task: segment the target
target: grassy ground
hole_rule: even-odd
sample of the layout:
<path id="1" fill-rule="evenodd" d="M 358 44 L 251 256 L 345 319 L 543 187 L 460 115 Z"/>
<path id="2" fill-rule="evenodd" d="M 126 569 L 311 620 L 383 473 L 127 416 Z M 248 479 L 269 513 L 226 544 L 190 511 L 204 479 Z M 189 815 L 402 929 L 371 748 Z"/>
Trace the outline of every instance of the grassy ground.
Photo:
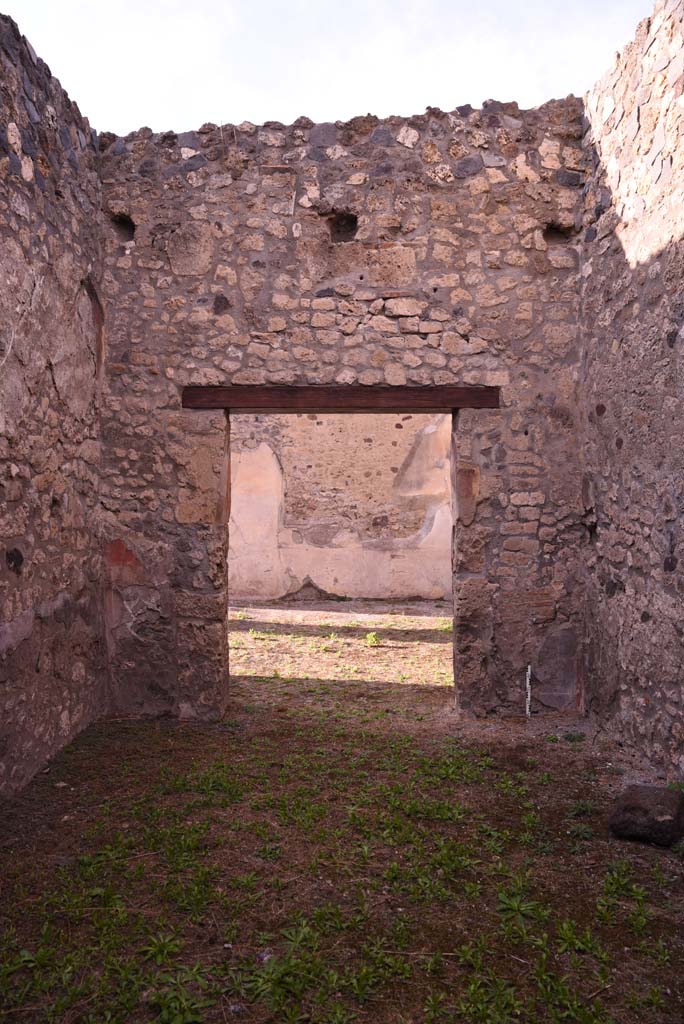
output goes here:
<path id="1" fill-rule="evenodd" d="M 610 840 L 604 816 L 612 790 L 622 782 L 614 753 L 566 724 L 460 729 L 450 708 L 448 631 L 445 618 L 316 612 L 280 614 L 246 609 L 233 614 L 233 671 L 237 675 L 229 717 L 216 727 L 134 722 L 105 722 L 82 735 L 4 812 L 0 861 L 0 1021 L 109 1024 L 245 1022 L 538 1024 L 680 1024 L 684 1018 L 684 891 L 678 854 Z"/>

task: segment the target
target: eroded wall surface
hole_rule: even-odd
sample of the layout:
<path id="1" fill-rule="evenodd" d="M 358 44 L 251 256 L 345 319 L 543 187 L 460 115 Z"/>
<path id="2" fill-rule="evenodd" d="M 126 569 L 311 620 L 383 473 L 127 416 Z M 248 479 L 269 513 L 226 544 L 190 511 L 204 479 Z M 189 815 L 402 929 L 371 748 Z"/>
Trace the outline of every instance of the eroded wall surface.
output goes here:
<path id="1" fill-rule="evenodd" d="M 587 228 L 583 262 L 583 395 L 586 472 L 585 489 L 589 551 L 587 588 L 588 692 L 590 709 L 614 732 L 663 765 L 684 767 L 684 623 L 682 617 L 684 538 L 684 252 L 684 3 L 658 2 L 652 19 L 641 22 L 635 38 L 587 98 L 588 148 L 593 148 L 593 172 L 587 188 Z"/>
<path id="2" fill-rule="evenodd" d="M 275 599 L 313 587 L 335 596 L 394 599 L 451 597 L 451 416 L 410 415 L 237 415 L 231 416 L 231 504 L 229 562 L 230 599 Z"/>
<path id="3" fill-rule="evenodd" d="M 105 707 L 100 597 L 101 565 L 97 524 L 99 459 L 98 410 L 98 373 L 102 360 L 101 316 L 96 293 L 99 264 L 98 228 L 100 205 L 95 142 L 89 127 L 42 61 L 38 60 L 9 19 L 0 16 L 0 792 L 16 789 L 48 758 Z"/>
<path id="4" fill-rule="evenodd" d="M 682 295 L 682 2 L 662 1 L 585 104 L 570 97 L 528 112 L 500 102 L 402 119 L 365 117 L 334 124 L 203 126 L 197 132 L 100 136 L 98 157 L 87 123 L 7 19 L 0 19 L 0 317 L 0 787 L 14 788 L 95 715 L 108 709 L 214 718 L 225 708 L 228 522 L 230 501 L 229 422 L 225 414 L 182 411 L 182 387 L 200 384 L 485 384 L 501 386 L 501 410 L 459 412 L 451 443 L 454 512 L 455 674 L 462 706 L 478 713 L 524 708 L 526 669 L 531 666 L 535 707 L 589 706 L 607 725 L 665 764 L 681 764 L 682 556 L 681 355 L 684 314 Z M 100 367 L 105 363 L 101 445 L 98 419 Z M 265 448 L 261 481 L 270 473 Z"/>
<path id="5" fill-rule="evenodd" d="M 155 135 L 148 130 L 101 140 L 105 212 L 118 220 L 107 233 L 108 398 L 105 414 L 105 504 L 116 519 L 110 535 L 111 604 L 108 633 L 119 706 L 178 710 L 191 686 L 207 714 L 221 710 L 224 654 L 216 639 L 225 628 L 227 531 L 222 468 L 226 424 L 219 414 L 182 413 L 181 387 L 192 384 L 490 384 L 503 388 L 500 412 L 461 412 L 453 446 L 458 543 L 455 559 L 456 673 L 463 705 L 479 712 L 523 707 L 526 666 L 532 664 L 536 699 L 555 706 L 574 702 L 578 687 L 581 595 L 578 542 L 583 530 L 576 415 L 578 364 L 578 238 L 574 233 L 582 196 L 581 102 L 568 98 L 528 112 L 500 103 L 383 121 L 369 116 L 335 124 L 205 126 L 193 133 Z M 118 229 L 127 216 L 136 226 L 132 238 Z M 178 675 L 178 652 L 190 658 Z M 155 681 L 141 697 L 141 679 Z"/>

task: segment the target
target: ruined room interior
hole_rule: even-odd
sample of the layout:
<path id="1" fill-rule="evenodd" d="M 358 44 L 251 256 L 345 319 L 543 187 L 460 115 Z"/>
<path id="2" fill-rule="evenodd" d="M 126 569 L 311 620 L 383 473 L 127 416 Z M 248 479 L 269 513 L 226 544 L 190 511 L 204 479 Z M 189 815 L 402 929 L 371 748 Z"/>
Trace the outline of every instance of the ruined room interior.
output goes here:
<path id="1" fill-rule="evenodd" d="M 167 763 L 194 764 L 189 737 L 228 758 L 262 714 L 264 749 L 298 707 L 319 743 L 341 732 L 341 715 L 358 714 L 360 751 L 378 721 L 401 723 L 368 761 L 399 749 L 409 720 L 427 741 L 482 743 L 471 781 L 487 772 L 488 756 L 514 742 L 507 793 L 523 792 L 521 764 L 551 778 L 555 753 L 569 750 L 568 786 L 595 786 L 604 824 L 620 781 L 656 783 L 672 826 L 663 847 L 684 836 L 683 466 L 684 6 L 681 0 L 662 0 L 586 96 L 551 100 L 530 110 L 495 100 L 407 117 L 202 126 L 179 134 L 142 128 L 122 137 L 93 127 L 9 17 L 0 17 L 0 783 L 8 807 L 42 809 L 76 791 L 70 758 L 89 787 L 88 755 L 104 757 L 101 779 L 146 756 L 144 773 L 161 771 L 161 802 L 172 792 Z M 354 642 L 377 706 L 370 710 L 361 667 L 337 706 L 331 687 L 314 686 L 283 644 L 249 670 L 245 644 L 276 626 L 254 611 L 307 605 L 298 627 L 303 650 Z M 403 670 L 404 689 L 385 680 L 382 644 L 392 633 L 391 607 L 375 627 L 371 604 L 410 608 L 415 634 L 441 658 L 425 687 L 411 686 L 419 659 Z M 609 1020 L 606 993 L 621 986 L 598 973 L 587 987 L 605 1001 L 595 1017 L 470 1016 L 468 1020 Z M 682 1020 L 679 988 L 668 1008 L 626 1009 L 618 1022 Z M 340 1011 L 291 1017 L 276 1003 L 271 1020 L 352 1021 Z M 581 846 L 581 827 L 571 820 L 562 834 Z M 467 1019 L 416 1010 L 411 1020 Z M 205 798 L 214 799 L 220 783 L 204 774 Z M 381 864 L 389 889 L 404 874 Z M 367 602 L 344 621 L 345 602 Z M 309 726 L 298 724 L 287 743 L 296 744 Z M 577 767 L 600 752 L 602 768 Z M 354 771 L 353 743 L 342 759 Z"/>

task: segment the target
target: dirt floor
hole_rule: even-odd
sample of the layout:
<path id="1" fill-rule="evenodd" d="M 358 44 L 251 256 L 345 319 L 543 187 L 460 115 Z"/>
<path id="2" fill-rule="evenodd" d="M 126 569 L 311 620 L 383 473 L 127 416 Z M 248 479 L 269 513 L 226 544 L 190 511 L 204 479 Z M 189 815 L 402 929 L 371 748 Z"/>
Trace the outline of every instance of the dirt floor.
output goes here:
<path id="1" fill-rule="evenodd" d="M 0 1021 L 102 1024 L 226 1022 L 458 1024 L 681 1024 L 684 1019 L 684 891 L 681 853 L 616 841 L 607 835 L 606 816 L 613 794 L 629 780 L 649 777 L 646 768 L 581 723 L 557 718 L 466 724 L 454 712 L 449 609 L 444 606 L 394 608 L 336 603 L 278 608 L 238 608 L 231 613 L 231 706 L 225 721 L 209 727 L 171 722 L 105 721 L 82 734 L 17 798 L 0 807 Z"/>
<path id="2" fill-rule="evenodd" d="M 231 670 L 243 699 L 257 698 L 259 702 L 302 705 L 347 716 L 353 711 L 355 719 L 370 721 L 390 715 L 413 722 L 426 718 L 454 721 L 452 610 L 445 602 L 421 602 L 389 606 L 377 601 L 323 601 L 271 606 L 241 606 L 231 610 L 230 632 Z M 339 687 L 343 685 L 346 697 L 341 708 Z M 272 683 L 264 689 L 252 685 L 267 680 Z"/>

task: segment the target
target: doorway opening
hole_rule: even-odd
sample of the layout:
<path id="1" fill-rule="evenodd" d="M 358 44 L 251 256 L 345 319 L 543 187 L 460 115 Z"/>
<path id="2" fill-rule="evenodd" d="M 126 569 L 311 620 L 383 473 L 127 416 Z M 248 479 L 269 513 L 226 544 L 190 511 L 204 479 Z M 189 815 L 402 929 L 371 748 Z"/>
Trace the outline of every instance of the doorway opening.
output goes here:
<path id="1" fill-rule="evenodd" d="M 341 700 L 358 705 L 359 714 L 384 714 L 403 705 L 412 714 L 429 699 L 444 705 L 453 693 L 452 625 L 453 621 L 451 553 L 453 526 L 450 468 L 452 415 L 368 413 L 231 414 L 231 514 L 229 528 L 229 569 L 231 677 L 235 688 L 248 700 L 316 702 L 320 707 Z"/>
<path id="2" fill-rule="evenodd" d="M 312 605 L 299 610 L 299 621 L 290 613 L 288 643 L 295 637 L 309 644 L 313 653 L 318 643 L 319 654 L 332 654 L 341 664 L 350 650 L 336 643 L 343 622 L 338 616 L 352 613 L 344 621 L 348 642 L 357 642 L 356 658 L 363 675 L 367 675 L 374 656 L 379 657 L 377 649 L 383 647 L 383 631 L 388 634 L 387 640 L 396 639 L 396 618 L 392 618 L 392 610 L 382 609 L 391 617 L 374 622 L 367 616 L 379 613 L 360 608 L 354 612 L 348 607 L 341 613 L 340 606 L 355 598 L 340 583 L 346 578 L 347 587 L 356 580 L 372 581 L 375 589 L 357 600 L 375 601 L 384 594 L 378 593 L 382 572 L 383 549 L 395 543 L 394 556 L 398 559 L 400 550 L 404 559 L 416 556 L 408 549 L 420 547 L 421 534 L 400 538 L 365 538 L 340 528 L 339 518 L 349 497 L 345 487 L 337 487 L 335 493 L 325 493 L 323 503 L 332 513 L 332 521 L 314 523 L 312 527 L 321 543 L 316 543 L 316 536 L 305 538 L 311 524 L 302 532 L 302 524 L 284 522 L 285 538 L 280 536 L 286 491 L 281 465 L 268 484 L 268 472 L 252 471 L 253 483 L 260 488 L 271 518 L 278 529 L 267 542 L 268 531 L 256 529 L 252 540 L 262 547 L 260 554 L 262 568 L 265 563 L 263 556 L 269 543 L 273 579 L 285 579 L 285 585 L 274 591 L 281 602 L 294 595 L 300 604 L 308 598 L 323 604 L 330 602 L 335 606 L 315 609 L 318 620 L 311 621 Z M 448 461 L 449 499 L 445 509 L 460 523 L 463 511 L 466 516 L 465 522 L 472 523 L 477 497 L 477 467 L 468 462 L 462 463 L 454 441 L 458 412 L 462 409 L 494 410 L 499 408 L 499 388 L 468 385 L 442 385 L 414 387 L 375 385 L 371 386 L 351 385 L 334 386 L 320 385 L 288 386 L 284 385 L 187 386 L 183 390 L 183 408 L 200 410 L 225 410 L 229 425 L 236 415 L 248 414 L 254 416 L 293 414 L 305 425 L 324 424 L 323 415 L 330 414 L 346 417 L 357 414 L 389 415 L 394 418 L 395 429 L 404 429 L 404 423 L 418 416 L 442 417 L 442 428 L 449 437 L 448 458 L 444 460 L 439 472 L 446 473 Z M 245 695 L 248 701 L 264 691 L 279 710 L 288 710 L 282 699 L 287 696 L 289 704 L 295 695 L 300 695 L 309 680 L 302 655 L 274 647 L 276 665 L 263 663 L 252 648 L 250 653 L 252 669 L 249 673 L 241 672 L 240 653 L 246 635 L 252 641 L 261 640 L 272 645 L 277 642 L 276 629 L 266 627 L 268 622 L 277 624 L 278 620 L 267 616 L 261 601 L 261 619 L 255 618 L 255 604 L 253 600 L 248 606 L 235 608 L 233 617 L 232 654 L 230 669 L 233 695 L 239 699 Z M 398 630 L 422 643 L 427 642 L 443 653 L 452 649 L 449 616 L 439 614 L 427 616 L 416 613 L 414 608 L 404 607 L 406 630 Z M 452 702 L 457 693 L 451 679 L 459 679 L 459 652 L 454 649 L 452 678 L 444 667 L 437 668 L 435 678 L 440 685 L 432 688 L 440 691 L 440 705 L 444 706 L 445 689 Z M 414 458 L 395 466 L 408 498 L 418 476 L 415 465 L 422 460 Z M 344 466 L 353 465 L 355 474 L 362 461 L 358 440 L 352 445 L 347 438 Z M 458 636 L 458 629 L 468 642 L 472 641 L 466 601 L 466 618 L 460 623 L 458 612 L 453 615 L 453 632 Z M 456 563 L 452 530 L 443 557 L 451 580 Z M 397 661 L 403 662 L 403 678 L 398 683 L 412 683 L 407 650 L 392 651 Z M 413 580 L 426 578 L 425 559 L 420 551 L 413 564 Z M 390 520 L 389 512 L 370 515 L 370 524 L 375 518 L 375 529 L 381 531 Z M 287 667 L 287 680 L 291 690 L 286 692 L 281 685 L 287 654 L 293 663 Z M 356 572 L 348 564 L 353 547 L 361 558 Z M 424 650 L 416 652 L 416 664 L 424 667 L 430 660 Z M 290 495 L 298 493 L 310 499 L 310 488 L 293 486 Z M 328 672 L 322 685 L 335 685 L 338 675 Z M 321 689 L 314 696 L 322 713 L 334 714 L 334 705 L 327 710 L 320 707 Z M 378 495 L 367 492 L 365 502 L 368 506 L 364 511 L 370 514 L 370 506 Z M 316 557 L 315 580 L 307 570 L 313 553 Z M 395 696 L 382 709 L 383 713 L 397 710 Z M 261 450 L 262 460 L 272 458 L 274 454 L 267 444 Z M 439 419 L 433 421 L 431 434 L 439 436 Z M 283 571 L 282 540 L 288 550 Z M 238 443 L 238 473 L 240 457 L 240 430 L 235 436 Z M 250 435 L 249 440 L 257 443 L 253 451 L 259 450 L 262 443 Z M 464 653 L 463 661 L 473 661 L 472 652 Z M 437 512 L 426 528 L 428 535 L 433 527 Z M 398 600 L 404 601 L 418 594 L 403 594 Z M 437 594 L 437 600 L 448 600 L 448 593 Z M 474 678 L 470 671 L 468 686 L 472 691 Z M 269 688 L 258 690 L 258 684 L 272 683 Z M 338 551 L 347 541 L 351 551 Z M 243 515 L 243 522 L 250 522 L 255 516 Z M 224 542 L 223 547 L 227 562 L 229 546 Z M 305 456 L 304 468 L 314 464 Z M 278 501 L 273 500 L 274 487 L 279 493 Z M 387 683 L 385 665 L 381 681 Z M 319 613 L 324 611 L 329 618 L 323 619 Z M 227 541 L 229 531 L 225 530 L 223 540 Z M 295 555 L 294 547 L 302 547 Z M 428 599 L 420 593 L 420 601 Z"/>

